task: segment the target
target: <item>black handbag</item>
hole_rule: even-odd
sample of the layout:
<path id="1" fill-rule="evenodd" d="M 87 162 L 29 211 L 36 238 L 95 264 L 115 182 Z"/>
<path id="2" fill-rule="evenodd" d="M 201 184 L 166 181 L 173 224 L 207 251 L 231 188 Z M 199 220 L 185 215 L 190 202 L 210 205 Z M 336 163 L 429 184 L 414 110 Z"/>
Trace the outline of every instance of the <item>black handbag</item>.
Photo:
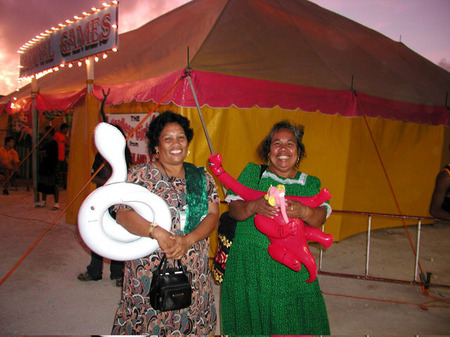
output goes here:
<path id="1" fill-rule="evenodd" d="M 190 306 L 192 301 L 192 290 L 190 282 L 191 278 L 191 273 L 187 271 L 185 266 L 181 262 L 181 260 L 177 260 L 178 267 L 168 268 L 166 255 L 164 254 L 161 259 L 160 264 L 152 269 L 153 276 L 150 288 L 150 304 L 155 310 L 166 311 L 178 310 Z"/>

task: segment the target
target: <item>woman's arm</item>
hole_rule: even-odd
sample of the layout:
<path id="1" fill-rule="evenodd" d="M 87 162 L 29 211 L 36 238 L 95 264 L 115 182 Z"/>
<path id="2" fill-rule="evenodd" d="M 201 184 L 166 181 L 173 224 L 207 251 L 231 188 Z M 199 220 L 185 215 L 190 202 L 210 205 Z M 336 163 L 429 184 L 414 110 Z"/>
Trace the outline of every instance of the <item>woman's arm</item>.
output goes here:
<path id="1" fill-rule="evenodd" d="M 140 236 L 147 237 L 149 236 L 149 231 L 153 224 L 141 216 L 135 211 L 132 209 L 126 208 L 128 209 L 119 209 L 116 214 L 116 222 L 124 227 L 128 231 L 133 234 Z M 173 245 L 173 241 L 170 237 L 173 235 L 161 227 L 158 226 L 153 229 L 151 237 L 157 240 L 160 248 L 164 251 Z"/>
<path id="2" fill-rule="evenodd" d="M 207 238 L 218 225 L 219 221 L 219 207 L 218 203 L 214 202 L 208 202 L 208 211 L 205 217 L 193 231 L 188 234 L 184 236 L 177 235 L 173 235 L 170 237 L 174 244 L 168 248 L 163 251 L 167 256 L 167 258 L 174 259 L 181 259 L 193 245 L 197 242 Z M 159 228 L 155 228 L 154 232 L 154 236 L 156 239 L 160 235 L 159 231 L 157 232 L 155 231 Z"/>
<path id="3" fill-rule="evenodd" d="M 260 214 L 269 218 L 274 218 L 279 210 L 278 207 L 273 206 L 272 207 L 264 197 L 261 197 L 256 199 L 247 201 L 241 200 L 236 200 L 232 201 L 229 205 L 229 215 L 233 218 L 238 221 L 244 221 L 256 214 Z"/>
<path id="4" fill-rule="evenodd" d="M 275 217 L 279 211 L 279 209 L 270 205 L 264 197 L 262 197 L 257 199 L 248 201 L 238 200 L 232 201 L 229 206 L 229 213 L 231 217 L 239 221 L 243 221 L 249 218 L 255 214 L 259 214 L 271 218 Z M 325 222 L 327 214 L 327 210 L 323 205 L 316 208 L 312 208 L 294 200 L 288 200 L 288 205 L 286 209 L 286 212 L 289 218 L 299 218 L 309 225 L 316 228 L 320 227 Z"/>
<path id="5" fill-rule="evenodd" d="M 450 189 L 450 175 L 445 171 L 441 171 L 436 178 L 435 187 L 431 200 L 430 206 L 429 210 L 431 215 L 436 218 L 448 221 L 450 221 L 450 213 L 442 209 L 442 205 L 445 199 L 447 191 Z"/>

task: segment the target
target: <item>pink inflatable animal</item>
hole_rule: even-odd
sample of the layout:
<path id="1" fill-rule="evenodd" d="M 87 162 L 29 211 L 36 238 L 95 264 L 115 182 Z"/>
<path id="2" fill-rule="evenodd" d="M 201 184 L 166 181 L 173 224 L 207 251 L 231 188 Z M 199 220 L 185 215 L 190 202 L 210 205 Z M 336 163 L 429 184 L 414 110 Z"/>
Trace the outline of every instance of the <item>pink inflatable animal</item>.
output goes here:
<path id="1" fill-rule="evenodd" d="M 269 255 L 275 260 L 285 265 L 295 271 L 300 271 L 302 262 L 309 272 L 310 278 L 305 282 L 309 283 L 314 281 L 317 276 L 317 267 L 314 258 L 309 249 L 308 240 L 318 242 L 327 248 L 331 246 L 333 239 L 332 235 L 323 233 L 321 230 L 310 226 L 305 226 L 301 219 L 291 219 L 287 217 L 285 209 L 286 209 L 285 198 L 297 201 L 309 207 L 318 207 L 324 202 L 330 199 L 331 195 L 328 190 L 322 189 L 317 195 L 310 197 L 284 196 L 284 186 L 280 189 L 272 186 L 269 190 L 268 199 L 272 196 L 274 201 L 278 204 L 281 212 L 275 218 L 271 219 L 259 214 L 255 215 L 255 225 L 259 231 L 268 236 L 271 243 L 268 248 Z M 222 158 L 220 154 L 214 154 L 209 157 L 210 169 L 216 177 L 225 185 L 240 196 L 245 200 L 253 200 L 265 195 L 265 193 L 251 189 L 241 184 L 227 173 L 222 166 Z"/>

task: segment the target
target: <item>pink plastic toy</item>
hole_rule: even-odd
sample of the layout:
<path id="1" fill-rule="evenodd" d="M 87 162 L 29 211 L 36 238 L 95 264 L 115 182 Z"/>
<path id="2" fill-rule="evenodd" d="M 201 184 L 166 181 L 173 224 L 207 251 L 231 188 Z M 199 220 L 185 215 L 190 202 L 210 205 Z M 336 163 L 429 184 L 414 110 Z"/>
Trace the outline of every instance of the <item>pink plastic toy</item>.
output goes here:
<path id="1" fill-rule="evenodd" d="M 280 212 L 275 218 L 271 219 L 259 214 L 255 215 L 255 225 L 259 231 L 268 236 L 271 243 L 268 248 L 269 255 L 275 260 L 285 265 L 295 271 L 299 271 L 303 262 L 311 277 L 305 282 L 309 283 L 313 282 L 317 276 L 317 267 L 314 258 L 309 249 L 307 240 L 317 242 L 327 248 L 331 246 L 333 239 L 332 235 L 323 233 L 321 230 L 310 226 L 305 226 L 301 219 L 292 219 L 287 217 L 285 198 L 297 201 L 309 207 L 318 207 L 324 202 L 330 199 L 331 195 L 327 189 L 322 189 L 317 195 L 310 197 L 285 196 L 284 191 L 284 186 L 279 188 L 272 186 L 267 195 L 268 200 L 274 205 L 277 204 L 280 208 Z M 209 157 L 210 169 L 216 177 L 225 185 L 239 195 L 245 200 L 253 200 L 265 195 L 266 193 L 251 189 L 241 184 L 227 173 L 222 166 L 222 158 L 220 154 L 214 154 Z"/>

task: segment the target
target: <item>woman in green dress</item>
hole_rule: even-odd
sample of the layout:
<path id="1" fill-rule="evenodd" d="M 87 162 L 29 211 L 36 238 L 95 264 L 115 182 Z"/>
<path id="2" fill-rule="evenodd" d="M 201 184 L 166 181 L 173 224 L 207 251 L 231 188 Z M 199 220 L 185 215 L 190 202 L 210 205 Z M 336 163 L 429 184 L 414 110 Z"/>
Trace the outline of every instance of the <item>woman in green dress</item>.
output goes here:
<path id="1" fill-rule="evenodd" d="M 267 248 L 270 243 L 268 237 L 258 231 L 254 224 L 254 215 L 259 214 L 273 218 L 279 210 L 271 205 L 263 197 L 247 202 L 229 190 L 226 200 L 229 204 L 229 214 L 238 221 L 233 242 L 228 257 L 225 276 L 222 287 L 221 310 L 222 334 L 255 335 L 309 335 L 330 334 L 328 318 L 325 304 L 317 278 L 313 283 L 305 283 L 310 276 L 304 265 L 298 273 L 274 260 L 268 255 Z M 258 153 L 261 159 L 269 164 L 265 170 L 259 165 L 249 162 L 238 179 L 240 183 L 254 190 L 265 191 L 272 185 L 284 184 L 287 195 L 300 196 L 313 196 L 320 192 L 320 179 L 296 170 L 305 153 L 305 148 L 302 141 L 303 133 L 303 126 L 296 126 L 287 121 L 283 121 L 274 125 L 271 131 L 259 146 Z M 288 200 L 287 217 L 302 219 L 307 225 L 318 228 L 322 225 L 332 211 L 327 202 L 314 209 L 292 200 Z"/>

